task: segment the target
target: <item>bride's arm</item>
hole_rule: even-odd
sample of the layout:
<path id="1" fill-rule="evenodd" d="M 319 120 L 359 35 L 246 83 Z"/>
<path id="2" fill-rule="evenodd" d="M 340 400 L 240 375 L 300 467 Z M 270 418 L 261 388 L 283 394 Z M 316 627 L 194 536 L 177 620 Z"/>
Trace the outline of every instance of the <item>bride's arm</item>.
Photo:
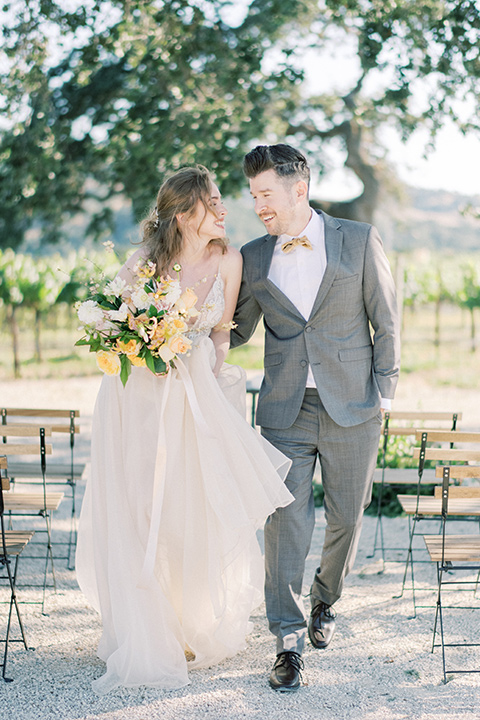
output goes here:
<path id="1" fill-rule="evenodd" d="M 116 276 L 126 281 L 127 285 L 131 285 L 135 283 L 138 278 L 133 269 L 139 260 L 145 260 L 145 248 L 140 248 L 133 253 L 124 264 Z"/>
<path id="2" fill-rule="evenodd" d="M 222 318 L 215 328 L 212 329 L 210 336 L 214 344 L 216 353 L 216 362 L 214 368 L 214 373 L 217 377 L 229 349 L 230 343 L 230 324 L 233 318 L 240 287 L 242 272 L 242 257 L 239 251 L 234 248 L 229 246 L 225 255 L 223 255 L 221 263 L 221 272 L 224 283 L 225 309 Z"/>

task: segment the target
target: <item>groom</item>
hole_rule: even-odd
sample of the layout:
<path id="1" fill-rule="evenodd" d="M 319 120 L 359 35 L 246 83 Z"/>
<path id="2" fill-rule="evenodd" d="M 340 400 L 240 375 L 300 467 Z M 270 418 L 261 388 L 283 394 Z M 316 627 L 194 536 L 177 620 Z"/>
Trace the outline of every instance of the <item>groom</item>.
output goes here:
<path id="1" fill-rule="evenodd" d="M 296 691 L 300 686 L 303 648 L 307 631 L 314 648 L 326 648 L 335 629 L 335 614 L 332 607 L 341 594 L 345 576 L 352 569 L 360 534 L 363 512 L 370 500 L 382 419 L 381 408 L 389 408 L 399 374 L 399 333 L 394 283 L 378 232 L 369 224 L 337 219 L 311 209 L 308 197 L 310 172 L 304 155 L 287 144 L 257 147 L 245 156 L 244 167 L 257 213 L 268 233 L 242 247 L 244 264 L 243 277 L 235 318 L 238 327 L 232 332 L 232 347 L 249 341 L 262 315 L 265 327 L 264 378 L 258 399 L 257 420 L 265 437 L 293 461 L 286 483 L 296 500 L 273 514 L 265 525 L 266 605 L 270 629 L 277 639 L 277 657 L 268 682 L 275 691 Z M 326 524 L 322 557 L 311 587 L 311 613 L 307 627 L 302 598 L 303 574 L 315 522 L 312 482 L 317 457 L 321 467 Z"/>

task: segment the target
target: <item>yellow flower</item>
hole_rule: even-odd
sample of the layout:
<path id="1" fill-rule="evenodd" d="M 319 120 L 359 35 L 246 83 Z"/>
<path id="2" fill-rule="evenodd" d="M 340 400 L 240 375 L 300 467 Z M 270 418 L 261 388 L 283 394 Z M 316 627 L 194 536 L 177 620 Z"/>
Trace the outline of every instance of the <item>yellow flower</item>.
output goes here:
<path id="1" fill-rule="evenodd" d="M 117 339 L 116 345 L 116 349 L 120 352 L 122 352 L 128 355 L 134 355 L 138 354 L 139 349 L 137 341 L 133 339 L 129 340 L 131 341 L 125 342 Z"/>
<path id="2" fill-rule="evenodd" d="M 134 271 L 139 278 L 151 278 L 155 273 L 156 267 L 154 263 L 149 260 L 143 266 L 139 261 L 134 267 Z"/>
<path id="3" fill-rule="evenodd" d="M 139 367 L 146 367 L 146 362 L 144 358 L 141 358 L 136 355 L 128 355 L 128 359 L 129 359 L 132 365 Z"/>
<path id="4" fill-rule="evenodd" d="M 198 299 L 196 295 L 192 289 L 186 288 L 178 300 L 176 301 L 175 306 L 184 311 L 188 310 L 194 307 Z"/>
<path id="5" fill-rule="evenodd" d="M 118 355 L 113 352 L 109 352 L 100 350 L 96 353 L 96 357 L 97 365 L 101 371 L 108 375 L 114 376 L 119 374 L 121 369 L 121 364 Z"/>
<path id="6" fill-rule="evenodd" d="M 185 321 L 180 318 L 174 318 L 172 322 L 172 325 L 174 329 L 178 332 L 185 332 L 188 328 L 187 323 L 186 325 Z"/>
<path id="7" fill-rule="evenodd" d="M 148 346 L 150 348 L 154 348 L 163 342 L 166 332 L 166 325 L 165 320 L 162 319 L 157 325 L 154 330 L 150 334 L 150 342 Z"/>

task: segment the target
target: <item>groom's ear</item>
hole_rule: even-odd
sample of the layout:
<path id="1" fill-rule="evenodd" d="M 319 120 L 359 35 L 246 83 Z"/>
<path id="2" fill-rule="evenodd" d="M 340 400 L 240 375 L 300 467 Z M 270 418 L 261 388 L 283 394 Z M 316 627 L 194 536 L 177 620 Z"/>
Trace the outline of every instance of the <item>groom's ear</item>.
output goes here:
<path id="1" fill-rule="evenodd" d="M 304 180 L 300 180 L 296 182 L 295 189 L 295 195 L 298 201 L 302 201 L 306 199 L 308 202 L 308 185 Z"/>

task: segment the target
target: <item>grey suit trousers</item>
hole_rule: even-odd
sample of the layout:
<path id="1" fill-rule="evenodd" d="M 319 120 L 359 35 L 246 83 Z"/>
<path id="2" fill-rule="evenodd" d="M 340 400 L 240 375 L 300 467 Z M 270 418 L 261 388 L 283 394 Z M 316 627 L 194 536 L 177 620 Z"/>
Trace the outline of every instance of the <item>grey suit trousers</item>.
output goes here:
<path id="1" fill-rule="evenodd" d="M 339 426 L 327 415 L 316 389 L 307 389 L 300 412 L 294 424 L 285 430 L 262 427 L 262 435 L 293 461 L 286 483 L 296 500 L 288 506 L 277 510 L 267 521 L 265 527 L 265 557 L 266 573 L 265 592 L 267 615 L 271 632 L 277 637 L 277 653 L 287 649 L 302 654 L 307 626 L 302 596 L 305 561 L 309 551 L 315 522 L 315 513 L 312 482 L 317 456 L 321 466 L 325 515 L 327 524 L 320 565 L 316 572 L 311 589 L 312 608 L 321 601 L 331 605 L 340 597 L 345 577 L 353 566 L 360 535 L 364 509 L 370 502 L 373 476 L 377 455 L 382 419 L 380 413 L 366 422 L 350 427 Z"/>

